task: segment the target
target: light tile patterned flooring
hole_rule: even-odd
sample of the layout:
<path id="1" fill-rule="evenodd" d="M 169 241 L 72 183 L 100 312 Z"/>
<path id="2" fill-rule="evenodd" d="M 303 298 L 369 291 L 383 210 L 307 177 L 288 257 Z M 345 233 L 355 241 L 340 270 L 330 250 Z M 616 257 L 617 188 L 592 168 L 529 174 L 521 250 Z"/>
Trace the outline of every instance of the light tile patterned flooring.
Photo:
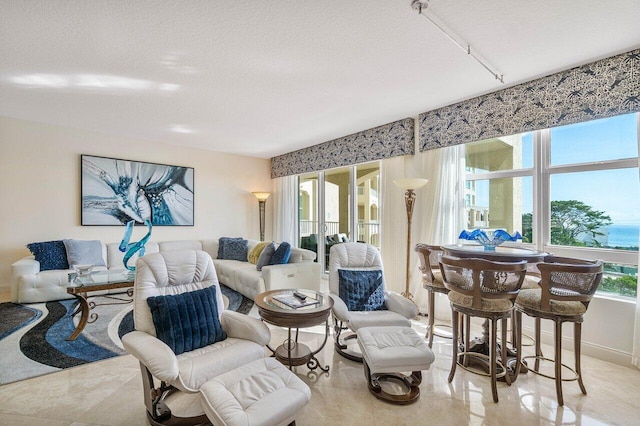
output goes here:
<path id="1" fill-rule="evenodd" d="M 395 406 L 378 400 L 368 392 L 361 365 L 336 355 L 330 340 L 319 356 L 320 361 L 331 366 L 329 375 L 311 374 L 304 365 L 293 370 L 312 388 L 312 400 L 297 420 L 297 425 L 453 425 L 595 425 L 602 424 L 633 425 L 640 423 L 640 370 L 631 369 L 583 356 L 583 375 L 589 395 L 582 395 L 576 382 L 564 382 L 565 407 L 559 407 L 555 400 L 554 381 L 528 373 L 522 376 L 510 387 L 503 383 L 498 384 L 500 403 L 492 402 L 489 379 L 458 368 L 452 384 L 446 383 L 451 361 L 451 340 L 436 338 L 434 344 L 435 361 L 429 370 L 424 372 L 420 399 L 410 406 Z M 131 356 L 122 356 L 7 385 L 0 386 L 0 425 L 146 425 L 140 374 L 137 360 Z M 301 340 L 312 346 L 322 341 L 322 326 L 301 333 Z M 272 343 L 281 342 L 285 335 L 284 330 L 273 328 Z M 414 322 L 414 330 L 424 333 L 425 319 Z M 565 360 L 572 360 L 572 352 L 563 354 Z M 552 348 L 545 347 L 549 354 Z"/>

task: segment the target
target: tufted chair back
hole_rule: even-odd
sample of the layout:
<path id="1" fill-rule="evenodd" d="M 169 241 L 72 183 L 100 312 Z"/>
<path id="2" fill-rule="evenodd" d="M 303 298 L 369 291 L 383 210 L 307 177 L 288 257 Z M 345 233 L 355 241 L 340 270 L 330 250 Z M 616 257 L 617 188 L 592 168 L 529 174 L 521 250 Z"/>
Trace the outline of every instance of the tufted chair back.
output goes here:
<path id="1" fill-rule="evenodd" d="M 212 285 L 216 285 L 216 298 L 219 315 L 225 310 L 219 284 L 211 257 L 206 252 L 193 250 L 185 250 L 183 251 L 170 251 L 148 254 L 138 259 L 136 263 L 136 270 L 134 290 L 134 321 L 135 329 L 156 336 L 155 328 L 149 307 L 147 303 L 147 298 L 162 295 L 173 295 L 205 288 Z"/>
<path id="2" fill-rule="evenodd" d="M 339 294 L 339 278 L 338 269 L 383 270 L 383 286 L 386 292 L 386 283 L 384 277 L 384 270 L 380 253 L 376 247 L 372 245 L 363 243 L 342 243 L 331 246 L 329 262 L 329 287 L 331 292 L 335 294 Z"/>

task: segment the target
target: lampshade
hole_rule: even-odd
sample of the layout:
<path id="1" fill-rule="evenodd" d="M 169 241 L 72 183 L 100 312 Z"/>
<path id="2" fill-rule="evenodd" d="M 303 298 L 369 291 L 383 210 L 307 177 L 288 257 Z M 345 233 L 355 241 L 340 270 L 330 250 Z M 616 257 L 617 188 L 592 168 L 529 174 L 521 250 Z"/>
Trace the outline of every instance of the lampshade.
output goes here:
<path id="1" fill-rule="evenodd" d="M 254 196 L 259 200 L 257 201 L 266 201 L 270 194 L 269 192 L 252 192 Z"/>
<path id="2" fill-rule="evenodd" d="M 412 190 L 418 189 L 422 187 L 428 183 L 428 179 L 420 178 L 406 178 L 402 179 L 397 179 L 393 181 L 395 185 L 405 190 L 413 189 Z"/>

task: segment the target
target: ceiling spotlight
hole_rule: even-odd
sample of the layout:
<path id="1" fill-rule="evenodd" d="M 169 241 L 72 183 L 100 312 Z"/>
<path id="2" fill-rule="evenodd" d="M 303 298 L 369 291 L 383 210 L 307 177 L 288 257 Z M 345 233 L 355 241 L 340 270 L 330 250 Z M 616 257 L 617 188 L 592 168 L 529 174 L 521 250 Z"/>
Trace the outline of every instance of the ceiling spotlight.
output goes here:
<path id="1" fill-rule="evenodd" d="M 448 38 L 462 50 L 464 51 L 486 69 L 495 79 L 504 84 L 504 76 L 493 67 L 477 52 L 472 50 L 471 45 L 462 39 L 431 11 L 428 11 L 429 5 L 429 0 L 413 0 L 411 4 L 412 9 L 416 10 L 419 14 L 424 16 L 439 30 Z"/>

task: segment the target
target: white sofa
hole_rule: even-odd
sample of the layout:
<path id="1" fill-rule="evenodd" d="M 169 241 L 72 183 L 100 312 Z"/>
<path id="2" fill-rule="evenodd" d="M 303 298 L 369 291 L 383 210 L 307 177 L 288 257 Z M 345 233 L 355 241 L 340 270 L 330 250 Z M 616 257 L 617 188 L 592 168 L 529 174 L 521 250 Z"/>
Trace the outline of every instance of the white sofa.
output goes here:
<path id="1" fill-rule="evenodd" d="M 145 245 L 146 253 L 151 253 L 175 250 L 204 250 L 212 257 L 218 276 L 219 282 L 253 300 L 258 294 L 267 290 L 287 288 L 306 288 L 319 290 L 321 277 L 321 265 L 314 262 L 317 254 L 313 251 L 292 247 L 291 257 L 288 264 L 266 266 L 258 272 L 255 264 L 234 260 L 217 259 L 218 247 L 218 239 L 208 240 L 193 240 L 149 242 Z M 15 303 L 36 303 L 73 298 L 65 289 L 69 286 L 68 275 L 73 270 L 58 270 L 40 271 L 40 266 L 33 256 L 27 256 L 12 264 L 11 300 Z M 118 250 L 119 243 L 103 244 L 103 257 L 107 266 L 95 269 L 124 269 L 123 260 L 124 253 Z M 258 240 L 248 240 L 248 253 L 257 244 Z M 130 260 L 129 265 L 135 265 L 135 257 Z"/>

